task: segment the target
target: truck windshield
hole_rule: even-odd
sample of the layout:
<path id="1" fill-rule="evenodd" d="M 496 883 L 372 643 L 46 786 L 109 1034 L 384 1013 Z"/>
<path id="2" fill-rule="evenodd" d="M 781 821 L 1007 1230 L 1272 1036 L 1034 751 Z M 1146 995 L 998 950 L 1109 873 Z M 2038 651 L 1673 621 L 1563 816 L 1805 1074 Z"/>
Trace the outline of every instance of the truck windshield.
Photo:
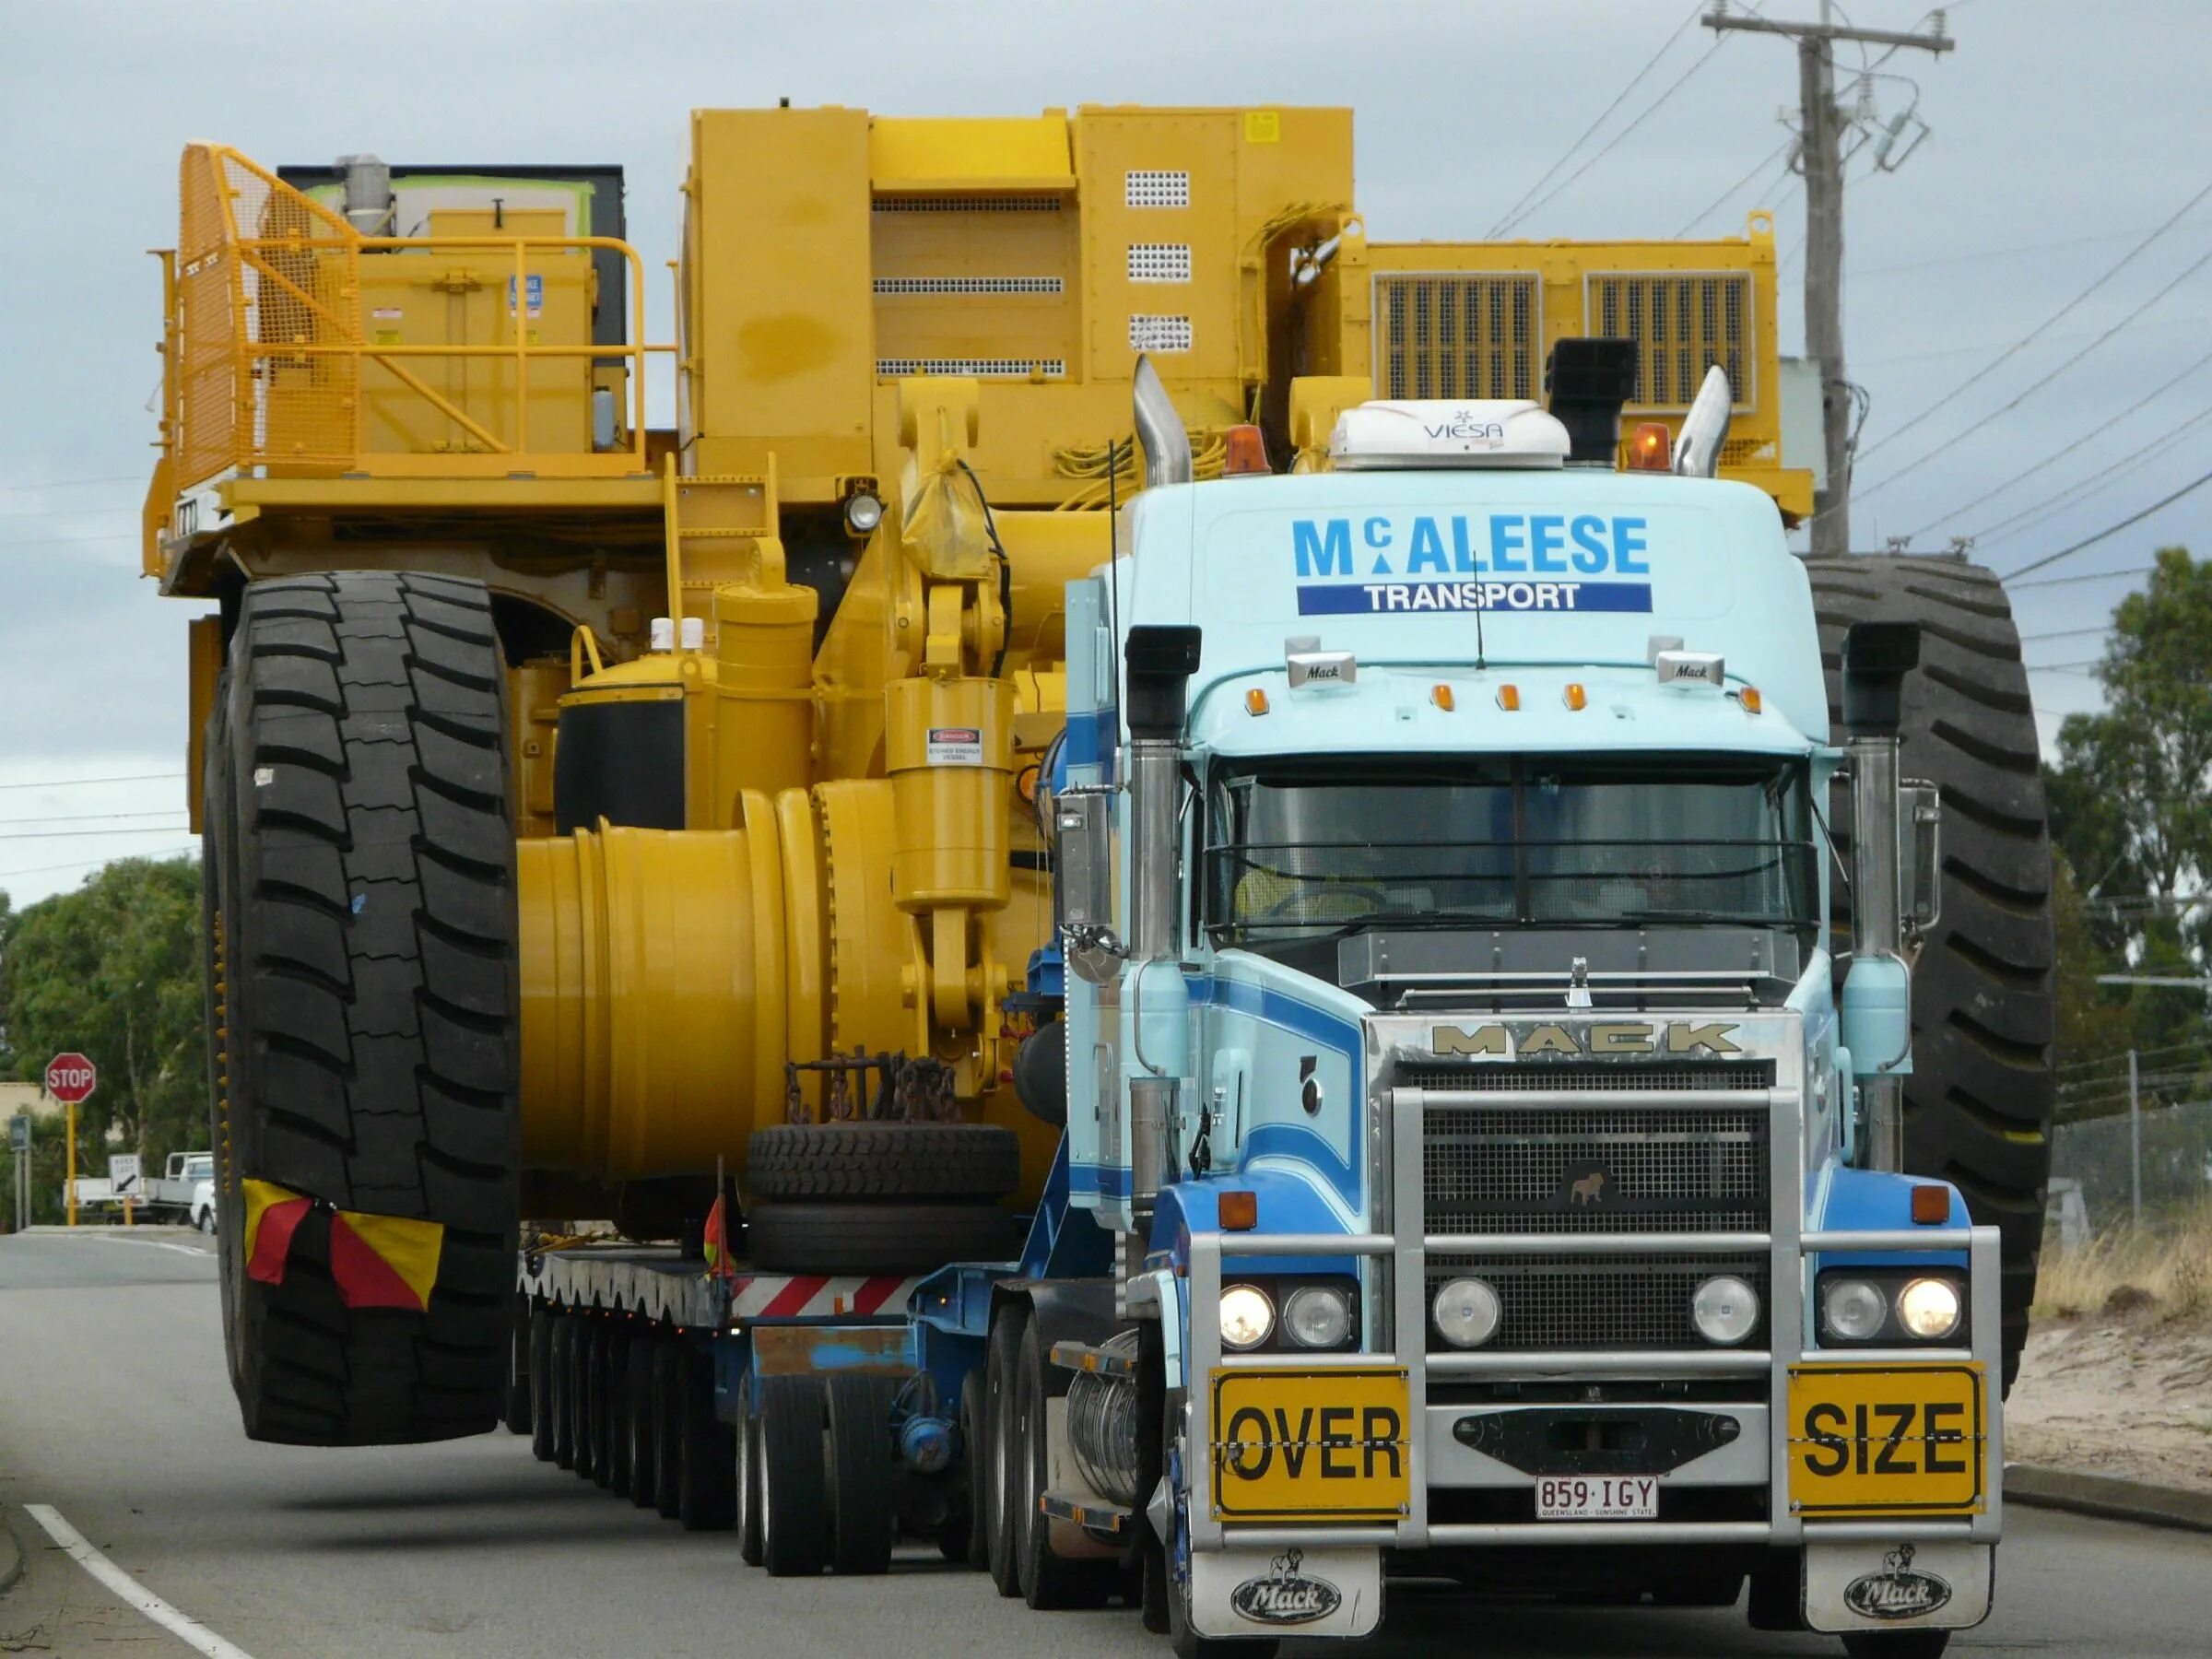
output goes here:
<path id="1" fill-rule="evenodd" d="M 1456 759 L 1447 764 L 1374 759 L 1223 764 L 1210 781 L 1206 825 L 1206 924 L 1215 943 L 1263 947 L 1372 927 L 1623 925 L 1728 924 L 1813 930 L 1818 922 L 1807 768 L 1802 761 L 1663 754 L 1627 760 L 1597 757 Z"/>

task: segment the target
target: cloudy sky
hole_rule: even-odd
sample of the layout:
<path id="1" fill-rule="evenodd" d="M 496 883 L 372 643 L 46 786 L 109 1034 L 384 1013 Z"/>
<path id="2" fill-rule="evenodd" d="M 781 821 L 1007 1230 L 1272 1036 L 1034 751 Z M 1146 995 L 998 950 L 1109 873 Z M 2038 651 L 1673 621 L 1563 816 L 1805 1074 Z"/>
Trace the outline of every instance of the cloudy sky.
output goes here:
<path id="1" fill-rule="evenodd" d="M 628 171 L 629 231 L 652 268 L 675 251 L 687 112 L 695 106 L 841 103 L 893 114 L 1015 114 L 1083 102 L 1350 104 L 1358 113 L 1358 201 L 1376 239 L 1478 239 L 1551 174 L 1516 235 L 1610 238 L 1738 229 L 1752 206 L 1779 213 L 1784 351 L 1801 349 L 1802 189 L 1784 172 L 1777 106 L 1795 103 L 1795 56 L 1783 41 L 1740 34 L 1717 46 L 1685 0 L 795 0 L 673 4 L 527 0 L 228 5 L 221 0 L 0 0 L 0 885 L 22 901 L 75 883 L 103 856 L 182 849 L 184 606 L 138 580 L 135 524 L 153 440 L 159 287 L 148 249 L 174 243 L 176 155 L 187 138 L 219 138 L 272 165 L 371 148 L 391 160 L 617 162 Z M 2212 124 L 2202 92 L 2212 20 L 2201 0 L 1969 0 L 1947 8 L 1954 54 L 1898 53 L 1869 85 L 1882 119 L 1914 107 L 1933 134 L 1896 173 L 1872 174 L 1870 151 L 1850 169 L 1846 287 L 1850 371 L 1872 396 L 1853 536 L 1863 548 L 1911 533 L 1923 548 L 1979 532 L 1978 557 L 2006 572 L 2126 518 L 2212 467 L 2212 197 L 2127 258 L 2212 181 Z M 2094 705 L 2095 630 L 2129 582 L 2122 575 L 2017 594 L 2047 737 L 2065 711 Z M 2052 570 L 2066 576 L 2134 570 L 2161 543 L 2209 544 L 2210 488 Z M 1865 28 L 1910 29 L 1926 17 L 1917 0 L 1853 0 L 1849 18 Z M 1764 0 L 1773 17 L 1810 16 L 1818 0 Z M 653 284 L 653 335 L 668 337 L 665 292 Z M 1567 149 L 1626 88 L 1619 105 L 1579 151 Z"/>

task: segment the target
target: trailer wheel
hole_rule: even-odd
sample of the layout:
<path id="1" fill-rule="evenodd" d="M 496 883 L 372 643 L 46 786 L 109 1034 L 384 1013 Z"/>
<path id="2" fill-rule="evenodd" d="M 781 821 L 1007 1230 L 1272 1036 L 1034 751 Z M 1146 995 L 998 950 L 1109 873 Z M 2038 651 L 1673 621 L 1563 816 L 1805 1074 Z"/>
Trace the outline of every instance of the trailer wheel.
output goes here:
<path id="1" fill-rule="evenodd" d="M 2008 597 L 1992 571 L 1935 557 L 1854 556 L 1808 559 L 1833 721 L 1841 727 L 1841 642 L 1850 622 L 1872 618 L 1921 624 L 1922 663 L 1904 681 L 1901 775 L 1936 782 L 1943 798 L 1941 918 L 1921 948 L 1912 977 L 1913 1072 L 1905 1080 L 1905 1163 L 1912 1171 L 1952 1181 L 1964 1195 L 1974 1221 L 2002 1230 L 2004 1385 L 2016 1375 L 2036 1279 L 2054 1109 L 2052 856 L 2034 714 Z M 1848 901 L 1840 898 L 1835 919 L 1848 926 Z M 1830 821 L 1841 839 L 1850 825 Z"/>
<path id="2" fill-rule="evenodd" d="M 994 1201 L 1013 1193 L 1019 1182 L 1019 1139 L 1010 1128 L 981 1124 L 832 1124 L 777 1125 L 755 1132 L 750 1138 L 747 1171 L 754 1195 L 763 1199 L 896 1198 Z"/>
<path id="3" fill-rule="evenodd" d="M 824 1203 L 758 1202 L 747 1214 L 748 1250 L 755 1265 L 763 1271 L 841 1274 L 912 1274 L 930 1271 L 954 1261 L 1011 1261 L 1019 1251 L 1018 1218 L 994 1205 L 964 1202 L 912 1203 Z"/>
<path id="4" fill-rule="evenodd" d="M 1274 1659 L 1280 1643 L 1270 1639 L 1229 1639 L 1202 1636 L 1191 1627 L 1189 1616 L 1188 1547 L 1183 1501 L 1179 1494 L 1170 1508 L 1169 1535 L 1161 1541 L 1160 1560 L 1165 1578 L 1166 1622 L 1171 1649 L 1178 1659 Z M 1188 1469 L 1190 1452 L 1183 1434 L 1182 1413 L 1171 1401 L 1166 1406 L 1163 1441 L 1169 1466 Z"/>
<path id="5" fill-rule="evenodd" d="M 966 1455 L 968 1488 L 961 1551 L 957 1555 L 947 1548 L 947 1559 L 961 1559 L 976 1570 L 987 1570 L 990 1563 L 990 1539 L 985 1473 L 988 1467 L 984 1381 L 981 1372 L 971 1370 L 963 1380 L 960 1397 L 960 1428 Z"/>
<path id="6" fill-rule="evenodd" d="M 571 1314 L 578 1324 L 571 1354 L 570 1393 L 571 1434 L 575 1449 L 572 1472 L 584 1481 L 594 1481 L 598 1443 L 594 1378 L 598 1366 L 597 1355 L 601 1333 L 600 1321 L 591 1314 Z"/>
<path id="7" fill-rule="evenodd" d="M 629 1413 L 626 1388 L 631 1335 L 625 1325 L 609 1323 L 606 1335 L 606 1351 L 602 1370 L 604 1393 L 600 1421 L 599 1459 L 595 1473 L 599 1486 L 626 1496 L 630 1481 Z"/>
<path id="8" fill-rule="evenodd" d="M 737 1494 L 735 1528 L 737 1532 L 740 1559 L 748 1566 L 760 1566 L 763 1560 L 760 1448 L 761 1428 L 754 1380 L 748 1376 L 744 1383 L 737 1435 Z"/>
<path id="9" fill-rule="evenodd" d="M 502 1407 L 502 1421 L 512 1434 L 526 1434 L 532 1432 L 531 1339 L 528 1299 L 517 1292 L 510 1335 L 510 1365 L 507 1390 Z"/>
<path id="10" fill-rule="evenodd" d="M 898 1388 L 894 1379 L 863 1373 L 846 1373 L 829 1376 L 824 1388 L 827 1415 L 826 1481 L 830 1498 L 831 1571 L 843 1575 L 875 1575 L 888 1571 L 898 1525 L 893 1488 L 896 1467 L 889 1444 L 889 1417 Z"/>
<path id="11" fill-rule="evenodd" d="M 1030 1313 L 1026 1301 L 1014 1300 L 995 1311 L 986 1348 L 984 1430 L 985 1454 L 982 1471 L 982 1488 L 986 1504 L 987 1569 L 999 1594 L 1007 1598 L 1020 1594 L 1018 1541 L 1019 1510 L 1015 1489 L 1018 1477 L 1014 1437 L 1017 1419 L 1016 1402 L 1021 1340 Z"/>
<path id="12" fill-rule="evenodd" d="M 531 1352 L 530 1378 L 532 1451 L 537 1461 L 551 1462 L 555 1457 L 556 1432 L 552 1382 L 554 1363 L 553 1338 L 556 1317 L 549 1304 L 540 1300 L 533 1305 L 529 1320 Z"/>
<path id="13" fill-rule="evenodd" d="M 547 1394 L 554 1464 L 564 1471 L 575 1467 L 576 1449 L 573 1398 L 574 1369 L 573 1354 L 577 1336 L 577 1322 L 574 1315 L 558 1312 L 553 1315 L 550 1340 Z"/>
<path id="14" fill-rule="evenodd" d="M 668 1335 L 655 1341 L 653 1358 L 652 1406 L 655 1452 L 654 1506 L 661 1518 L 675 1519 L 679 1517 L 681 1483 L 681 1437 L 684 1356 L 680 1340 Z"/>
<path id="15" fill-rule="evenodd" d="M 829 1546 L 828 1492 L 825 1480 L 823 1392 L 814 1377 L 804 1375 L 772 1375 L 761 1378 L 759 1385 L 762 1560 L 771 1577 L 817 1576 L 826 1563 Z"/>
<path id="16" fill-rule="evenodd" d="M 656 1343 L 650 1330 L 632 1333 L 624 1355 L 623 1418 L 626 1440 L 625 1465 L 628 1477 L 625 1490 L 633 1506 L 650 1508 L 655 1501 L 656 1453 L 653 1429 L 653 1358 Z"/>
<path id="17" fill-rule="evenodd" d="M 519 1167 L 515 877 L 503 661 L 482 584 L 422 575 L 360 572 L 253 582 L 243 594 L 219 704 L 209 724 L 203 807 L 210 962 L 208 1018 L 221 1270 L 229 1366 L 249 1438 L 300 1444 L 407 1444 L 483 1432 L 499 1419 L 509 1376 Z M 433 1227 L 429 1283 L 397 1277 L 374 1248 L 333 1253 L 342 1212 Z M 248 1182 L 288 1218 L 285 1229 L 249 1230 Z"/>
<path id="18" fill-rule="evenodd" d="M 678 1519 L 685 1531 L 717 1531 L 729 1529 L 735 1518 L 735 1446 L 732 1429 L 717 1416 L 712 1356 L 680 1346 L 681 1371 Z"/>
<path id="19" fill-rule="evenodd" d="M 1027 1603 L 1033 1610 L 1059 1610 L 1102 1606 L 1118 1579 L 1119 1562 L 1109 1559 L 1069 1560 L 1057 1555 L 1052 1547 L 1050 1521 L 1040 1505 L 1049 1485 L 1048 1421 L 1044 1348 L 1034 1321 L 1023 1331 L 1018 1359 L 1014 1489 L 1020 1501 L 1016 1534 L 1018 1584 Z"/>

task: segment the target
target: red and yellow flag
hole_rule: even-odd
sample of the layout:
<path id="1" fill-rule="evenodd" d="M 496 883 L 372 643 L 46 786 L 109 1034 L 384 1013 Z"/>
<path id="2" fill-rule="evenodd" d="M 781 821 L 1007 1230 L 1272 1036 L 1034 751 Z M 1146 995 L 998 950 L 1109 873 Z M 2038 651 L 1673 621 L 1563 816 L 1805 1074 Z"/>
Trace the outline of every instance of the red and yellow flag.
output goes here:
<path id="1" fill-rule="evenodd" d="M 726 1195 L 718 1194 L 703 1227 L 703 1252 L 711 1277 L 735 1277 L 735 1266 L 727 1236 Z"/>
<path id="2" fill-rule="evenodd" d="M 248 1277 L 259 1282 L 282 1285 L 297 1229 L 312 1211 L 320 1207 L 330 1215 L 330 1268 L 343 1302 L 349 1308 L 423 1311 L 436 1282 L 442 1246 L 443 1224 L 425 1220 L 354 1212 L 322 1204 L 272 1182 L 249 1180 L 242 1182 L 247 1212 L 244 1237 Z"/>

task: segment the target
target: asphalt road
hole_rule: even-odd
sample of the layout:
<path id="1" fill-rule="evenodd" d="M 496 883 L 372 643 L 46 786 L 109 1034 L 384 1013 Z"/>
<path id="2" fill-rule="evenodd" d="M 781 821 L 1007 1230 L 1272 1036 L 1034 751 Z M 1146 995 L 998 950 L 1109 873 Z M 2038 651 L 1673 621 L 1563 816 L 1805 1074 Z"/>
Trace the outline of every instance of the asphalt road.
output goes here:
<path id="1" fill-rule="evenodd" d="M 918 1551 L 902 1556 L 890 1580 L 773 1581 L 739 1564 L 728 1535 L 689 1535 L 531 1459 L 525 1441 L 502 1434 L 437 1447 L 322 1453 L 250 1444 L 241 1436 L 219 1352 L 213 1261 L 192 1234 L 149 1229 L 130 1239 L 109 1232 L 0 1238 L 0 1513 L 24 1548 L 25 1574 L 0 1600 L 0 1653 L 171 1655 L 193 1653 L 52 1546 L 22 1506 L 50 1504 L 124 1571 L 253 1659 L 374 1654 L 379 1659 L 543 1659 L 561 1655 L 911 1655 L 1160 1654 L 1130 1611 L 1041 1615 L 994 1595 L 986 1580 Z M 2200 1659 L 2212 1650 L 2212 1539 L 2015 1508 L 1999 1561 L 1997 1611 L 1983 1628 L 1953 1641 L 1952 1654 Z M 1605 1657 L 1841 1654 L 1833 1639 L 1759 1635 L 1736 1613 L 1482 1605 L 1394 1592 L 1384 1632 L 1360 1659 L 1452 1653 Z M 1284 1653 L 1308 1659 L 1345 1649 L 1294 1642 Z"/>

